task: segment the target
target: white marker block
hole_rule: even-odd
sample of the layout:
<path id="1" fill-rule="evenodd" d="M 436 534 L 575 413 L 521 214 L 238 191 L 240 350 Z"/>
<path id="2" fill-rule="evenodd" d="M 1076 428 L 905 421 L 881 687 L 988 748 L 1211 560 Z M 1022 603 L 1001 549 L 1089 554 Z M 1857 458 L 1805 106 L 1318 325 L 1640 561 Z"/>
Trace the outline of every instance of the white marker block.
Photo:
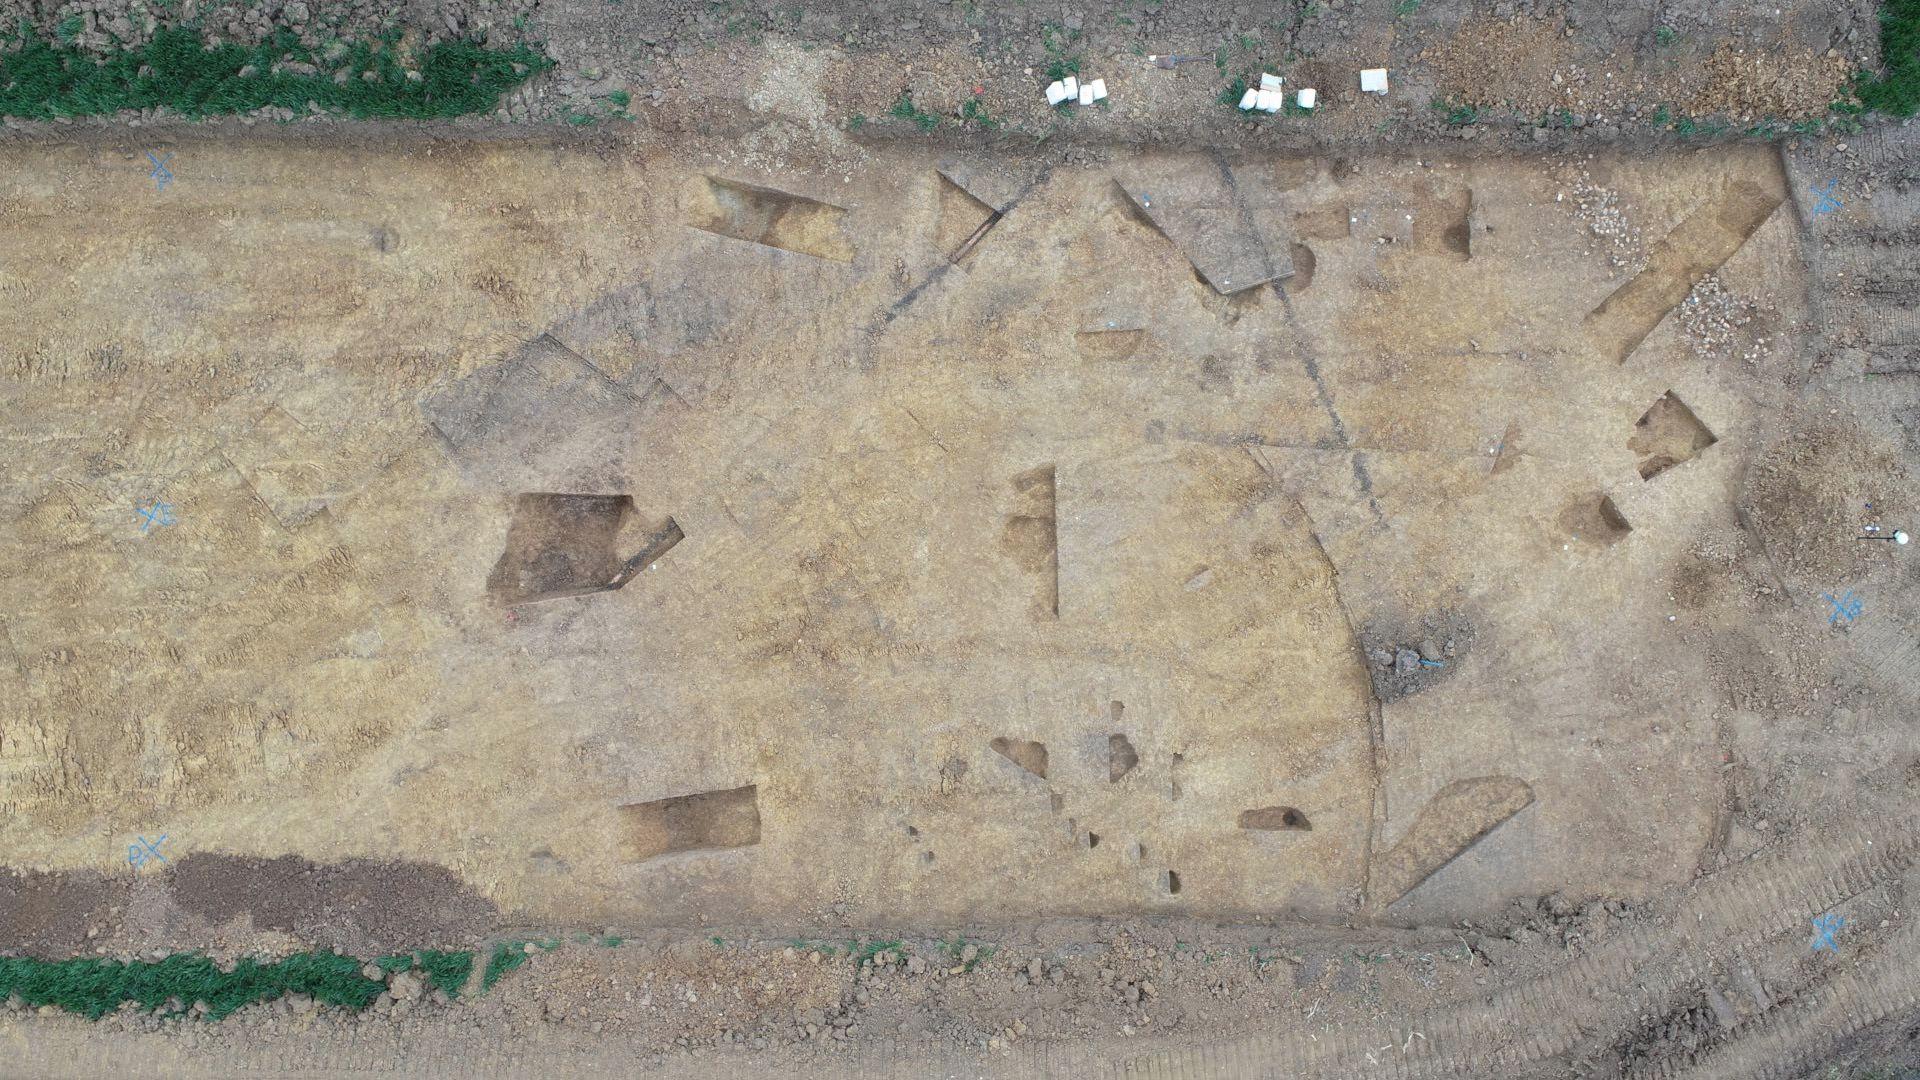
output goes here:
<path id="1" fill-rule="evenodd" d="M 1303 88 L 1298 91 L 1296 98 L 1299 107 L 1303 109 L 1314 109 L 1317 98 L 1317 91 L 1313 88 Z"/>
<path id="2" fill-rule="evenodd" d="M 1104 100 L 1107 96 L 1107 91 L 1104 83 L 1104 79 L 1096 79 L 1091 84 L 1094 101 Z"/>
<path id="3" fill-rule="evenodd" d="M 1284 95 L 1276 90 L 1263 90 L 1258 91 L 1256 103 L 1256 108 L 1266 113 L 1277 113 L 1284 104 Z"/>
<path id="4" fill-rule="evenodd" d="M 1260 77 L 1259 89 L 1266 90 L 1280 90 L 1283 80 L 1279 77 L 1270 73 L 1262 73 Z"/>
<path id="5" fill-rule="evenodd" d="M 1094 100 L 1092 84 L 1082 84 L 1079 89 L 1078 103 L 1083 106 L 1091 105 Z"/>
<path id="6" fill-rule="evenodd" d="M 1388 93 L 1388 74 L 1387 69 L 1365 69 L 1360 72 L 1360 87 L 1362 92 L 1373 93 L 1384 95 Z"/>
<path id="7" fill-rule="evenodd" d="M 1079 95 L 1079 86 L 1077 77 L 1069 76 L 1064 79 L 1064 84 L 1066 96 L 1069 100 L 1077 99 Z"/>
<path id="8" fill-rule="evenodd" d="M 1249 88 L 1245 92 L 1239 103 L 1239 108 L 1244 111 L 1249 111 L 1256 108 L 1258 99 L 1259 91 L 1253 88 Z"/>
<path id="9" fill-rule="evenodd" d="M 1060 81 L 1055 81 L 1046 88 L 1046 100 L 1050 106 L 1058 105 L 1066 100 L 1067 94 L 1064 83 Z"/>

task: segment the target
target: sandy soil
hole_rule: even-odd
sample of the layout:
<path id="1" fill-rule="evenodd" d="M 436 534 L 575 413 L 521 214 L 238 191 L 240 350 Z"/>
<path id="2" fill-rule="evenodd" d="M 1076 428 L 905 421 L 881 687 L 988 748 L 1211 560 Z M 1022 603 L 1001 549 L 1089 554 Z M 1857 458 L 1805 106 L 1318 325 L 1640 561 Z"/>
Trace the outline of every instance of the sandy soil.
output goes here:
<path id="1" fill-rule="evenodd" d="M 450 1001 L 405 978 L 360 1016 L 286 999 L 208 1023 L 125 1011 L 95 1024 L 7 1005 L 0 1030 L 28 1075 L 410 1072 L 556 1075 L 1867 1075 L 1912 1065 L 1916 655 L 1912 549 L 1876 539 L 1915 525 L 1920 389 L 1912 304 L 1916 150 L 1901 129 L 1682 149 L 1643 132 L 1654 104 L 1780 121 L 1817 114 L 1872 36 L 1852 6 L 1638 11 L 1426 4 L 1390 18 L 1334 5 L 1275 24 L 1231 9 L 977 16 L 965 5 L 890 14 L 548 5 L 441 13 L 547 38 L 565 66 L 488 117 L 421 131 L 123 121 L 13 134 L 0 148 L 0 429 L 8 575 L 0 576 L 0 951 L 46 957 L 283 954 L 549 941 L 495 988 Z M 1316 79 L 1385 52 L 1406 75 L 1384 102 L 1333 89 L 1313 120 L 1259 128 L 1211 102 L 1219 81 L 1272 55 Z M 1106 112 L 1046 114 L 1021 80 L 1065 55 L 1112 73 Z M 916 127 L 883 116 L 904 88 L 942 117 L 974 97 L 1005 125 Z M 1230 55 L 1168 73 L 1132 54 L 1162 44 Z M 538 127 L 602 104 L 626 87 L 637 120 Z M 1448 127 L 1433 102 L 1499 118 Z M 173 182 L 156 190 L 146 152 L 168 155 Z M 1809 920 L 1838 916 L 1845 929 L 1828 949 Z"/>

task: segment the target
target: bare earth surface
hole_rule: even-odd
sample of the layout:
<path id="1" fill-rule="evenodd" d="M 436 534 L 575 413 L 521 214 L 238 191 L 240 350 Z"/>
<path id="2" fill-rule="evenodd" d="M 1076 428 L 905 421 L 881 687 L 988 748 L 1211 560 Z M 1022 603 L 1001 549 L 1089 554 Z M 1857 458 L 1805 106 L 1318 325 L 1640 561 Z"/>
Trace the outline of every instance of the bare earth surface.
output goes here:
<path id="1" fill-rule="evenodd" d="M 1920 524 L 1913 136 L 1889 125 L 1846 137 L 1683 145 L 1638 118 L 1655 104 L 1784 121 L 1820 114 L 1873 38 L 1851 8 L 1615 14 L 1430 4 L 1396 17 L 1335 6 L 1277 27 L 1235 14 L 1109 10 L 1058 23 L 1116 97 L 1107 113 L 1043 113 L 1027 14 L 977 18 L 965 4 L 880 19 L 724 9 L 445 8 L 439 21 L 547 37 L 564 65 L 491 118 L 421 130 L 121 118 L 0 140 L 0 539 L 0 951 L 46 958 L 524 947 L 527 965 L 454 1001 L 401 979 L 363 1015 L 282 998 L 216 1023 L 125 1010 L 99 1021 L 0 1009 L 9 1072 L 44 1076 L 235 1074 L 1190 1076 L 1853 1076 L 1910 1066 L 1920 987 L 1908 897 L 1915 873 L 1916 549 L 1877 539 Z M 1330 90 L 1311 121 L 1258 128 L 1214 102 L 1216 65 L 1152 69 L 1131 45 L 1211 48 L 1256 28 Z M 951 115 L 977 79 L 999 129 L 885 120 L 912 52 L 917 104 Z M 1346 75 L 1377 47 L 1409 63 L 1391 98 L 1357 100 Z M 626 86 L 639 119 L 566 129 L 552 122 Z M 1508 110 L 1525 122 L 1448 128 L 1430 103 Z M 156 191 L 146 152 L 169 153 L 174 182 Z"/>

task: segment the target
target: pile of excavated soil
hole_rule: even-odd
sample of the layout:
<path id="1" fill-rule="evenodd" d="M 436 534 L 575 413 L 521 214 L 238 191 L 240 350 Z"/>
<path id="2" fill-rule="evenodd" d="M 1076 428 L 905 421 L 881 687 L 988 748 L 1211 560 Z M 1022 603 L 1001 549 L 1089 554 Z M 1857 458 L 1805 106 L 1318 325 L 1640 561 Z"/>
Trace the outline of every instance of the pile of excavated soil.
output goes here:
<path id="1" fill-rule="evenodd" d="M 293 31 L 308 48 L 375 39 L 393 31 L 412 32 L 414 44 L 422 46 L 448 39 L 478 39 L 498 47 L 529 40 L 526 33 L 539 0 L 414 0 L 404 5 L 365 2 L 334 3 L 300 0 L 270 0 L 264 3 L 150 3 L 145 0 L 69 0 L 63 3 L 40 3 L 29 0 L 0 0 L 0 27 L 28 26 L 45 38 L 65 42 L 97 56 L 146 43 L 157 30 L 172 26 L 198 27 L 212 43 L 258 44 L 281 30 Z"/>
<path id="2" fill-rule="evenodd" d="M 1253 148 L 1292 142 L 1504 137 L 1553 142 L 1576 138 L 1612 139 L 1661 128 L 1684 116 L 1724 116 L 1733 135 L 1758 122 L 1820 118 L 1843 93 L 1852 70 L 1877 63 L 1874 20 L 1868 0 L 1784 0 L 1779 7 L 1721 15 L 1678 8 L 1609 11 L 1599 18 L 1547 3 L 1502 3 L 1467 11 L 1440 2 L 1367 8 L 1341 0 L 1288 6 L 1096 3 L 1069 10 L 1013 5 L 879 3 L 815 10 L 777 4 L 610 4 L 597 0 L 423 0 L 407 5 L 285 3 L 195 5 L 164 13 L 142 0 L 83 0 L 56 5 L 0 0 L 0 26 L 24 21 L 40 34 L 97 53 L 145 41 L 160 25 L 195 25 L 215 41 L 257 42 L 284 27 L 315 49 L 401 31 L 415 48 L 458 36 L 499 46 L 535 42 L 558 66 L 502 98 L 494 121 L 579 125 L 637 120 L 665 134 L 742 129 L 770 119 L 853 134 L 919 137 L 926 120 L 942 135 L 1078 141 L 1196 139 Z M 1264 70 L 1319 91 L 1320 107 L 1310 115 L 1252 118 L 1221 102 L 1224 91 Z M 1056 68 L 1105 79 L 1111 97 L 1098 108 L 1047 108 L 1041 91 Z M 1357 92 L 1357 71 L 1377 65 L 1392 71 L 1392 93 L 1383 99 Z M 1170 72 L 1146 60 L 1162 53 L 1191 59 Z M 1461 105 L 1480 107 L 1473 123 L 1457 123 Z"/>

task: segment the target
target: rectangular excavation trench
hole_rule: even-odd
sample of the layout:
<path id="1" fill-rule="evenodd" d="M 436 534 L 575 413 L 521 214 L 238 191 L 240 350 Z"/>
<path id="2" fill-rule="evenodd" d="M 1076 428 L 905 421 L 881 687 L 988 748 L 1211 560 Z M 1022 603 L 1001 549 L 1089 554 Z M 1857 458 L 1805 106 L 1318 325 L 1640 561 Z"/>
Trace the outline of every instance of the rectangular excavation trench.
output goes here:
<path id="1" fill-rule="evenodd" d="M 842 229 L 846 209 L 788 192 L 708 176 L 704 185 L 707 203 L 692 222 L 697 228 L 727 237 L 838 262 L 850 262 L 855 254 Z"/>
<path id="2" fill-rule="evenodd" d="M 1716 270 L 1732 256 L 1784 200 L 1777 174 L 1763 185 L 1747 179 L 1732 180 L 1714 200 L 1692 212 L 1650 251 L 1646 268 L 1625 283 L 1588 315 L 1585 327 L 1600 353 L 1617 363 L 1624 362 L 1669 312 L 1680 303 L 1704 276 Z"/>
<path id="3" fill-rule="evenodd" d="M 628 858 L 640 862 L 668 854 L 756 846 L 760 841 L 761 823 L 755 784 L 737 788 L 704 792 L 621 806 Z"/>

